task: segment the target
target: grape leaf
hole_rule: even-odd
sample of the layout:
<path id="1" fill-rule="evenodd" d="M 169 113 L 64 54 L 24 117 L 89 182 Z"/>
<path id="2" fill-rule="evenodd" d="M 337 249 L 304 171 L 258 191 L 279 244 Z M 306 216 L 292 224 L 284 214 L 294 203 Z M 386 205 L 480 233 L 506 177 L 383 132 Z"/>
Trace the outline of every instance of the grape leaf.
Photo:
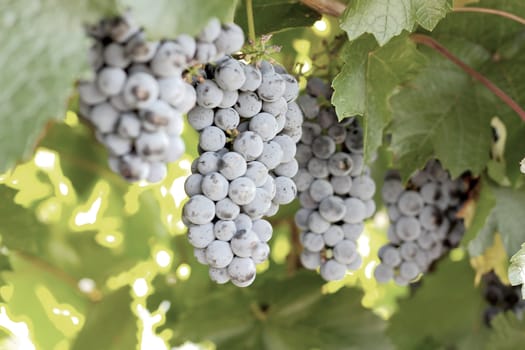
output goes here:
<path id="1" fill-rule="evenodd" d="M 11 253 L 10 260 L 14 271 L 3 272 L 2 276 L 11 287 L 13 291 L 7 299 L 9 311 L 15 319 L 22 317 L 28 322 L 32 338 L 39 349 L 53 349 L 65 339 L 71 339 L 78 332 L 80 325 L 80 315 L 84 312 L 86 299 L 76 287 L 76 281 L 72 280 L 38 260 L 22 254 Z M 69 310 L 69 314 L 62 314 L 63 310 Z"/>
<path id="2" fill-rule="evenodd" d="M 317 20 L 321 18 L 318 13 L 302 4 L 297 0 L 254 0 L 253 4 L 255 31 L 257 35 L 267 34 L 296 27 L 303 27 L 312 25 Z M 235 22 L 241 26 L 247 34 L 248 31 L 247 16 L 246 10 L 245 1 L 241 1 L 235 13 Z"/>
<path id="3" fill-rule="evenodd" d="M 480 182 L 478 198 L 472 203 L 475 203 L 475 213 L 466 230 L 463 240 L 468 245 L 468 249 L 471 256 L 476 256 L 481 255 L 486 247 L 489 246 L 492 240 L 492 234 L 495 228 L 495 218 L 491 213 L 495 205 L 495 199 L 491 189 L 486 180 L 482 178 Z M 489 235 L 490 237 L 490 242 L 483 242 Z M 483 234 L 479 232 L 483 230 Z"/>
<path id="4" fill-rule="evenodd" d="M 453 177 L 457 177 L 469 169 L 474 175 L 481 172 L 489 158 L 491 143 L 491 135 L 490 120 L 493 115 L 487 110 L 486 103 L 479 97 L 472 81 L 464 72 L 434 52 L 425 51 L 431 62 L 420 74 L 420 75 L 390 100 L 393 108 L 392 137 L 392 149 L 396 157 L 402 175 L 405 180 L 416 170 L 423 167 L 429 158 L 436 156 Z M 490 58 L 489 53 L 479 46 L 461 39 L 447 38 L 445 46 L 470 66 L 479 66 Z"/>
<path id="5" fill-rule="evenodd" d="M 475 256 L 483 253 L 486 248 L 492 244 L 494 233 L 500 232 L 503 244 L 508 255 L 511 256 L 519 250 L 522 243 L 525 242 L 525 233 L 523 230 L 525 223 L 525 218 L 522 214 L 525 210 L 525 190 L 491 186 L 490 190 L 495 199 L 495 205 L 486 220 L 485 226 L 481 227 L 477 235 L 469 244 L 469 251 L 471 255 Z"/>
<path id="6" fill-rule="evenodd" d="M 0 93 L 0 103 L 2 107 L 0 114 L 0 173 L 14 165 L 16 161 L 29 155 L 43 127 L 48 120 L 62 117 L 65 111 L 67 99 L 71 92 L 74 79 L 78 77 L 83 70 L 86 63 L 87 42 L 83 32 L 82 23 L 112 10 L 113 1 L 104 2 L 100 1 L 71 1 L 61 0 L 37 2 L 30 0 L 9 0 L 1 2 L 0 9 L 3 19 L 0 23 L 0 50 L 2 54 L 0 61 L 0 79 L 7 84 Z"/>
<path id="7" fill-rule="evenodd" d="M 352 290 L 344 289 L 332 295 L 322 295 L 320 289 L 322 284 L 318 276 L 306 273 L 284 280 L 271 279 L 256 281 L 251 289 L 241 289 L 229 286 L 208 294 L 206 299 L 186 310 L 175 326 L 175 338 L 179 343 L 188 340 L 196 341 L 208 339 L 216 343 L 218 349 L 245 349 L 250 348 L 278 350 L 283 349 L 306 349 L 314 347 L 328 349 L 377 348 L 385 349 L 390 347 L 389 343 L 382 335 L 384 324 L 381 320 L 361 307 L 359 294 Z"/>
<path id="8" fill-rule="evenodd" d="M 478 347 L 483 344 L 484 330 L 482 320 L 484 301 L 479 290 L 473 287 L 474 276 L 467 260 L 456 262 L 446 260 L 441 262 L 436 271 L 432 274 L 424 276 L 420 286 L 415 291 L 411 298 L 400 301 L 400 307 L 398 312 L 391 317 L 387 333 L 399 349 L 446 348 L 455 348 L 458 344 L 462 343 L 464 338 L 474 335 L 478 342 Z M 435 347 L 426 347 L 430 343 Z M 433 320 L 428 320 L 430 314 Z"/>
<path id="9" fill-rule="evenodd" d="M 133 16 L 145 29 L 148 36 L 155 39 L 172 38 L 179 34 L 184 34 L 196 35 L 206 25 L 210 18 L 215 17 L 223 21 L 232 21 L 237 1 L 238 0 L 179 0 L 175 1 L 165 0 L 158 0 L 154 2 L 147 0 L 118 0 L 122 6 L 131 8 Z"/>
<path id="10" fill-rule="evenodd" d="M 519 250 L 522 243 L 525 242 L 525 216 L 522 214 L 525 213 L 525 190 L 523 189 L 518 190 L 516 189 L 497 187 L 499 188 L 494 188 L 494 194 L 496 199 L 495 214 L 497 220 L 498 230 L 502 236 L 503 242 L 507 252 L 510 256 L 514 254 Z"/>
<path id="11" fill-rule="evenodd" d="M 406 36 L 396 38 L 383 47 L 379 47 L 369 35 L 348 44 L 342 54 L 345 63 L 341 71 L 333 81 L 334 93 L 332 97 L 332 102 L 336 108 L 337 116 L 341 119 L 358 114 L 363 116 L 364 128 L 364 136 L 365 158 L 367 162 L 372 159 L 377 149 L 382 144 L 383 131 L 391 119 L 391 111 L 388 101 L 397 86 L 413 77 L 424 66 L 425 58 L 418 52 L 414 43 Z"/>
<path id="12" fill-rule="evenodd" d="M 509 312 L 499 314 L 493 319 L 491 324 L 493 329 L 487 345 L 487 349 L 510 350 L 518 349 L 522 348 L 525 341 L 525 323 L 523 320 L 519 320 L 513 312 L 509 311 Z"/>
<path id="13" fill-rule="evenodd" d="M 442 18 L 443 19 L 451 8 L 451 0 L 357 0 L 355 1 L 350 1 L 341 19 L 341 27 L 348 34 L 349 40 L 353 40 L 365 33 L 373 34 L 379 44 L 383 45 L 403 31 L 413 31 L 417 23 L 427 30 L 432 30 Z"/>
<path id="14" fill-rule="evenodd" d="M 100 302 L 93 302 L 87 307 L 85 324 L 75 340 L 71 348 L 73 350 L 111 349 L 114 350 L 127 350 L 137 348 L 137 337 L 138 333 L 137 320 L 131 309 L 132 305 L 132 299 L 128 287 L 124 287 L 106 296 Z"/>

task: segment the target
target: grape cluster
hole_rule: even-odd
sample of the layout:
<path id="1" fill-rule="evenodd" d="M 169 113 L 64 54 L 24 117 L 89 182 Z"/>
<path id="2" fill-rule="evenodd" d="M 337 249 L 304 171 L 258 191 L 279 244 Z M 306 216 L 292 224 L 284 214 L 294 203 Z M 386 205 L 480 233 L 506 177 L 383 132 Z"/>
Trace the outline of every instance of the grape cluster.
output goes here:
<path id="1" fill-rule="evenodd" d="M 87 28 L 87 32 L 96 41 L 90 50 L 89 59 L 95 74 L 94 80 L 81 82 L 78 87 L 80 98 L 80 114 L 88 120 L 96 128 L 96 137 L 110 151 L 109 167 L 129 181 L 147 180 L 151 182 L 157 182 L 163 179 L 167 172 L 166 163 L 177 160 L 184 152 L 185 146 L 181 138 L 183 123 L 182 115 L 194 107 L 196 99 L 196 93 L 192 85 L 185 82 L 181 75 L 192 65 L 208 62 L 222 56 L 239 50 L 243 46 L 244 36 L 242 30 L 234 24 L 221 25 L 217 19 L 212 19 L 196 38 L 183 34 L 173 40 L 147 41 L 144 33 L 133 21 L 129 14 L 117 17 L 101 20 L 98 24 Z"/>
<path id="2" fill-rule="evenodd" d="M 484 311 L 484 321 L 486 325 L 490 327 L 492 319 L 501 312 L 512 311 L 521 319 L 525 310 L 525 302 L 522 298 L 521 285 L 517 286 L 511 286 L 503 284 L 496 274 L 492 271 L 483 276 L 484 299 L 490 304 Z"/>
<path id="3" fill-rule="evenodd" d="M 394 171 L 389 172 L 386 176 L 382 191 L 382 197 L 387 209 L 391 224 L 388 230 L 389 243 L 381 248 L 378 253 L 381 263 L 376 268 L 374 273 L 377 281 L 383 283 L 393 279 L 399 285 L 407 285 L 421 273 L 426 272 L 432 264 L 452 248 L 458 245 L 465 231 L 463 220 L 456 217 L 459 209 L 466 198 L 468 184 L 461 179 L 452 180 L 437 160 L 430 160 L 425 167 L 410 178 L 408 185 L 404 188 L 398 173 Z"/>
<path id="4" fill-rule="evenodd" d="M 329 101 L 332 91 L 320 78 L 310 78 L 307 84 L 307 93 L 299 97 L 298 102 L 307 120 L 303 124 L 303 134 L 297 149 L 298 172 L 294 179 L 298 189 L 301 208 L 296 214 L 295 221 L 301 231 L 301 241 L 304 247 L 300 260 L 304 267 L 312 270 L 320 267 L 320 274 L 326 280 L 341 280 L 348 270 L 357 270 L 363 261 L 357 251 L 357 240 L 364 228 L 364 221 L 375 213 L 375 204 L 372 198 L 375 192 L 376 187 L 363 160 L 363 131 L 356 118 L 348 118 L 339 123 L 334 108 L 321 106 L 320 101 Z"/>
<path id="5" fill-rule="evenodd" d="M 267 260 L 270 250 L 268 242 L 272 235 L 272 225 L 262 217 L 275 216 L 280 205 L 290 203 L 296 196 L 296 187 L 291 178 L 297 173 L 298 165 L 295 159 L 296 143 L 301 135 L 302 112 L 294 101 L 298 95 L 299 89 L 297 81 L 282 68 L 263 61 L 259 64 L 246 64 L 230 57 L 225 57 L 212 65 L 206 65 L 202 79 L 196 82 L 197 104 L 188 114 L 188 122 L 199 134 L 199 157 L 192 163 L 192 173 L 185 182 L 185 191 L 190 198 L 183 208 L 183 219 L 188 227 L 188 238 L 200 263 L 209 265 L 209 278 L 220 284 L 230 281 L 236 286 L 243 287 L 253 284 L 256 274 L 256 265 Z"/>

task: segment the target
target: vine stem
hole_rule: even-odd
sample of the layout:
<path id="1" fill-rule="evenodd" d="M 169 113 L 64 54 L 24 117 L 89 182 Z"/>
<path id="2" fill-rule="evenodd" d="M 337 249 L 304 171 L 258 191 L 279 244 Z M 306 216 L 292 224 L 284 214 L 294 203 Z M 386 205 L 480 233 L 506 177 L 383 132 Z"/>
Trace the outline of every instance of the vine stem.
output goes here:
<path id="1" fill-rule="evenodd" d="M 452 10 L 455 12 L 461 12 L 482 13 L 496 15 L 502 17 L 515 21 L 523 25 L 525 25 L 525 18 L 520 17 L 511 13 L 505 11 L 487 8 L 475 7 L 459 7 Z"/>
<path id="2" fill-rule="evenodd" d="M 502 90 L 495 85 L 488 79 L 455 56 L 443 46 L 431 37 L 420 34 L 412 34 L 411 39 L 413 42 L 427 46 L 436 51 L 455 64 L 465 71 L 469 75 L 484 85 L 493 93 L 518 114 L 523 121 L 525 121 L 525 111 L 509 96 Z"/>
<path id="3" fill-rule="evenodd" d="M 253 43 L 255 43 L 256 38 L 255 29 L 253 6 L 252 0 L 246 0 L 246 10 L 248 27 L 249 35 L 249 40 Z"/>
<path id="4" fill-rule="evenodd" d="M 346 5 L 338 1 L 330 0 L 301 0 L 302 3 L 307 6 L 322 14 L 330 15 L 331 16 L 338 17 L 342 15 L 345 10 Z"/>

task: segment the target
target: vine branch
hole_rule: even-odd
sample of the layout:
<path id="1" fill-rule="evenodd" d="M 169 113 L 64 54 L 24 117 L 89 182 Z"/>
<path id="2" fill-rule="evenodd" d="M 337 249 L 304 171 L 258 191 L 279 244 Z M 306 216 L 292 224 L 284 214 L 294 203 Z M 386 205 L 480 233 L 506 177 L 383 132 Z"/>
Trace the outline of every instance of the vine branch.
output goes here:
<path id="1" fill-rule="evenodd" d="M 504 11 L 495 9 L 476 7 L 460 7 L 452 9 L 455 12 L 462 12 L 481 13 L 490 14 L 500 16 L 514 21 L 519 23 L 523 25 L 525 25 L 525 18 L 520 17 L 511 13 Z"/>
<path id="2" fill-rule="evenodd" d="M 249 40 L 253 43 L 255 43 L 256 38 L 255 29 L 253 6 L 252 0 L 246 0 L 246 7 L 247 19 L 249 35 Z"/>
<path id="3" fill-rule="evenodd" d="M 502 90 L 495 85 L 488 79 L 462 61 L 434 39 L 428 36 L 420 34 L 411 34 L 411 40 L 416 43 L 424 45 L 436 51 L 465 71 L 470 76 L 484 85 L 495 95 L 517 113 L 524 122 L 525 120 L 525 111 L 509 96 Z"/>
<path id="4" fill-rule="evenodd" d="M 321 14 L 324 14 L 332 16 L 337 17 L 341 16 L 345 10 L 346 5 L 338 1 L 334 0 L 300 0 L 304 5 L 313 9 Z"/>

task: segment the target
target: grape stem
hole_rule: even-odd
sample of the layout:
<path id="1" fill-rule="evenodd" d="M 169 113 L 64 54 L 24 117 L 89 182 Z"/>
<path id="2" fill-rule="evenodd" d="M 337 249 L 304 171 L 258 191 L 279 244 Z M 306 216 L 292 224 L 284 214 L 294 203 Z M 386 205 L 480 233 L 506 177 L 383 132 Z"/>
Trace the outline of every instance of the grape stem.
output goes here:
<path id="1" fill-rule="evenodd" d="M 255 43 L 256 38 L 255 29 L 253 6 L 252 0 L 246 0 L 246 10 L 248 27 L 249 35 L 249 39 L 253 45 L 254 42 Z"/>
<path id="2" fill-rule="evenodd" d="M 517 22 L 521 24 L 525 25 L 525 18 L 520 17 L 511 13 L 505 11 L 487 8 L 475 7 L 458 7 L 453 9 L 454 12 L 465 12 L 480 13 L 491 14 L 503 17 Z"/>
<path id="3" fill-rule="evenodd" d="M 495 95 L 517 113 L 524 122 L 525 120 L 525 111 L 509 96 L 502 90 L 495 85 L 488 79 L 462 61 L 434 39 L 426 35 L 418 34 L 412 34 L 411 39 L 413 42 L 424 45 L 436 51 L 455 64 L 476 80 L 484 85 Z"/>

